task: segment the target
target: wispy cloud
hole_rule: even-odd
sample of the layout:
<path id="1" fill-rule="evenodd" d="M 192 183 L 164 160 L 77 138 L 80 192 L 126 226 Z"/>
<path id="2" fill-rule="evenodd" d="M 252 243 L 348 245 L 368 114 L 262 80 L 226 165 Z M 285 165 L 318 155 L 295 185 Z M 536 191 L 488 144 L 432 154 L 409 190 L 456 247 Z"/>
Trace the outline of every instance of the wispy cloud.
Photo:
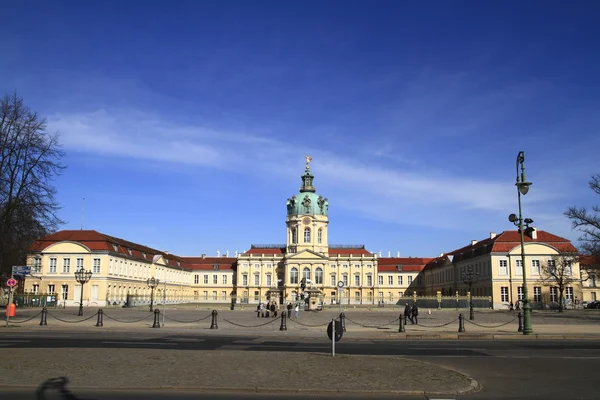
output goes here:
<path id="1" fill-rule="evenodd" d="M 237 171 L 243 173 L 259 173 L 267 180 L 279 181 L 283 178 L 297 179 L 304 153 L 308 152 L 315 157 L 314 168 L 318 185 L 324 194 L 335 200 L 335 205 L 373 219 L 412 225 L 451 227 L 463 223 L 469 215 L 473 217 L 480 212 L 496 213 L 511 209 L 514 204 L 514 193 L 507 189 L 507 183 L 440 174 L 406 164 L 395 168 L 388 168 L 310 146 L 306 146 L 249 133 L 216 130 L 199 125 L 185 124 L 163 119 L 158 115 L 139 111 L 115 112 L 100 110 L 95 112 L 71 114 L 55 114 L 48 119 L 50 128 L 59 131 L 65 148 L 70 151 L 109 157 L 122 157 Z"/>

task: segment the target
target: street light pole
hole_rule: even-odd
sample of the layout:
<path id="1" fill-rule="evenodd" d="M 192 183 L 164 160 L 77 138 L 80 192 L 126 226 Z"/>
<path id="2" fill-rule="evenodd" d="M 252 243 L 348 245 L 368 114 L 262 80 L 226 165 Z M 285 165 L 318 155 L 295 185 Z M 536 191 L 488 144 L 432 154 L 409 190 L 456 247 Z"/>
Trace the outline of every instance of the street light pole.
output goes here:
<path id="1" fill-rule="evenodd" d="M 470 314 L 469 319 L 474 320 L 473 297 L 472 286 L 478 282 L 478 274 L 473 271 L 472 267 L 469 267 L 466 273 L 463 271 L 462 276 L 463 281 L 469 288 L 469 304 Z"/>
<path id="2" fill-rule="evenodd" d="M 525 261 L 524 240 L 524 222 L 528 225 L 533 222 L 534 221 L 528 218 L 524 220 L 522 214 L 521 195 L 525 195 L 527 194 L 532 183 L 527 181 L 526 179 L 524 163 L 525 159 L 524 151 L 519 151 L 516 162 L 516 170 L 517 174 L 516 179 L 516 184 L 518 191 L 518 217 L 513 214 L 509 215 L 509 221 L 514 223 L 519 228 L 520 234 L 521 256 L 523 283 L 523 335 L 529 335 L 533 333 L 531 317 L 531 307 L 528 296 L 527 277 L 527 270 Z"/>
<path id="3" fill-rule="evenodd" d="M 159 282 L 159 280 L 153 277 L 149 279 L 147 279 L 147 284 L 148 286 L 151 290 L 151 298 L 150 307 L 149 311 L 151 312 L 154 310 L 153 309 L 154 289 L 158 286 Z"/>
<path id="4" fill-rule="evenodd" d="M 83 316 L 83 294 L 84 284 L 88 282 L 91 278 L 92 274 L 92 271 L 87 271 L 82 268 L 84 267 L 82 267 L 74 273 L 76 281 L 81 284 L 80 303 L 79 305 L 78 316 Z"/>

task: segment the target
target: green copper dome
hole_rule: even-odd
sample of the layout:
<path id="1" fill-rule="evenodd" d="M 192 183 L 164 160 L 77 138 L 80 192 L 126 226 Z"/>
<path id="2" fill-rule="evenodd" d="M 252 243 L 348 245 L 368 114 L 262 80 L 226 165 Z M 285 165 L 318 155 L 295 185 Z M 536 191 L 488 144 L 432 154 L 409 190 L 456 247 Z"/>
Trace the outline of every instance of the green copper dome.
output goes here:
<path id="1" fill-rule="evenodd" d="M 290 215 L 306 214 L 317 215 L 328 215 L 328 199 L 316 194 L 316 190 L 313 185 L 313 181 L 314 177 L 311 173 L 307 163 L 307 165 L 305 172 L 302 176 L 302 186 L 299 191 L 300 192 L 287 200 L 287 214 Z"/>

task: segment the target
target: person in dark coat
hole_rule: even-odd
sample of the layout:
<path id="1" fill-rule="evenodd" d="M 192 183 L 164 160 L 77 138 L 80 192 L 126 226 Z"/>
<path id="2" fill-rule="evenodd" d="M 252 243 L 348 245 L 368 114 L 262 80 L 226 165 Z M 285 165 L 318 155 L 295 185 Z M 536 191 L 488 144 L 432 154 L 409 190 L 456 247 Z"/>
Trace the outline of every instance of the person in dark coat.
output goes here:
<path id="1" fill-rule="evenodd" d="M 406 303 L 404 311 L 405 322 L 407 318 L 408 319 L 414 324 L 411 312 L 411 309 L 408 303 Z"/>
<path id="2" fill-rule="evenodd" d="M 270 308 L 273 318 L 274 317 L 276 316 L 275 312 L 276 308 L 275 303 L 271 303 Z"/>
<path id="3" fill-rule="evenodd" d="M 293 308 L 291 303 L 290 301 L 287 305 L 287 317 L 290 318 L 291 318 L 292 308 Z"/>
<path id="4" fill-rule="evenodd" d="M 412 317 L 411 321 L 412 320 L 414 324 L 418 324 L 418 308 L 416 304 L 417 303 L 413 304 L 411 311 Z"/>

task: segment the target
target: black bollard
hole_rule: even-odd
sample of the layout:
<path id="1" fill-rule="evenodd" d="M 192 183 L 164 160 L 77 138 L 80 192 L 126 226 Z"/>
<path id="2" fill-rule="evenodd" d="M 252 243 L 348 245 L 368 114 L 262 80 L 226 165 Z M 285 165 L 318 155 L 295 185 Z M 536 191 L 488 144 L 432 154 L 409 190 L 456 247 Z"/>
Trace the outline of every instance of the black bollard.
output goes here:
<path id="1" fill-rule="evenodd" d="M 283 312 L 281 314 L 281 325 L 279 330 L 282 331 L 287 331 L 286 318 L 286 314 L 287 313 Z"/>
<path id="2" fill-rule="evenodd" d="M 213 310 L 211 314 L 212 314 L 212 320 L 211 324 L 210 329 L 218 329 L 217 321 L 217 317 L 218 313 L 217 310 Z"/>
<path id="3" fill-rule="evenodd" d="M 154 311 L 154 320 L 152 328 L 160 328 L 160 324 L 159 320 L 160 314 L 160 310 L 157 308 L 155 308 Z"/>
<path id="4" fill-rule="evenodd" d="M 345 315 L 343 312 L 339 314 L 341 315 L 339 316 L 343 331 L 344 332 L 346 332 L 345 319 Z"/>
<path id="5" fill-rule="evenodd" d="M 47 309 L 45 306 L 42 310 L 40 324 L 38 325 L 43 326 L 47 326 Z"/>
<path id="6" fill-rule="evenodd" d="M 522 312 L 519 312 L 518 315 L 518 332 L 523 332 L 523 316 Z"/>
<path id="7" fill-rule="evenodd" d="M 458 332 L 465 332 L 464 323 L 464 318 L 462 313 L 460 314 L 459 315 L 459 327 Z"/>
<path id="8" fill-rule="evenodd" d="M 103 309 L 99 309 L 99 310 L 97 313 L 97 322 L 95 326 L 98 327 L 103 327 Z"/>
<path id="9" fill-rule="evenodd" d="M 402 314 L 400 314 L 399 323 L 399 332 L 401 333 L 405 332 L 405 323 L 404 318 Z"/>

